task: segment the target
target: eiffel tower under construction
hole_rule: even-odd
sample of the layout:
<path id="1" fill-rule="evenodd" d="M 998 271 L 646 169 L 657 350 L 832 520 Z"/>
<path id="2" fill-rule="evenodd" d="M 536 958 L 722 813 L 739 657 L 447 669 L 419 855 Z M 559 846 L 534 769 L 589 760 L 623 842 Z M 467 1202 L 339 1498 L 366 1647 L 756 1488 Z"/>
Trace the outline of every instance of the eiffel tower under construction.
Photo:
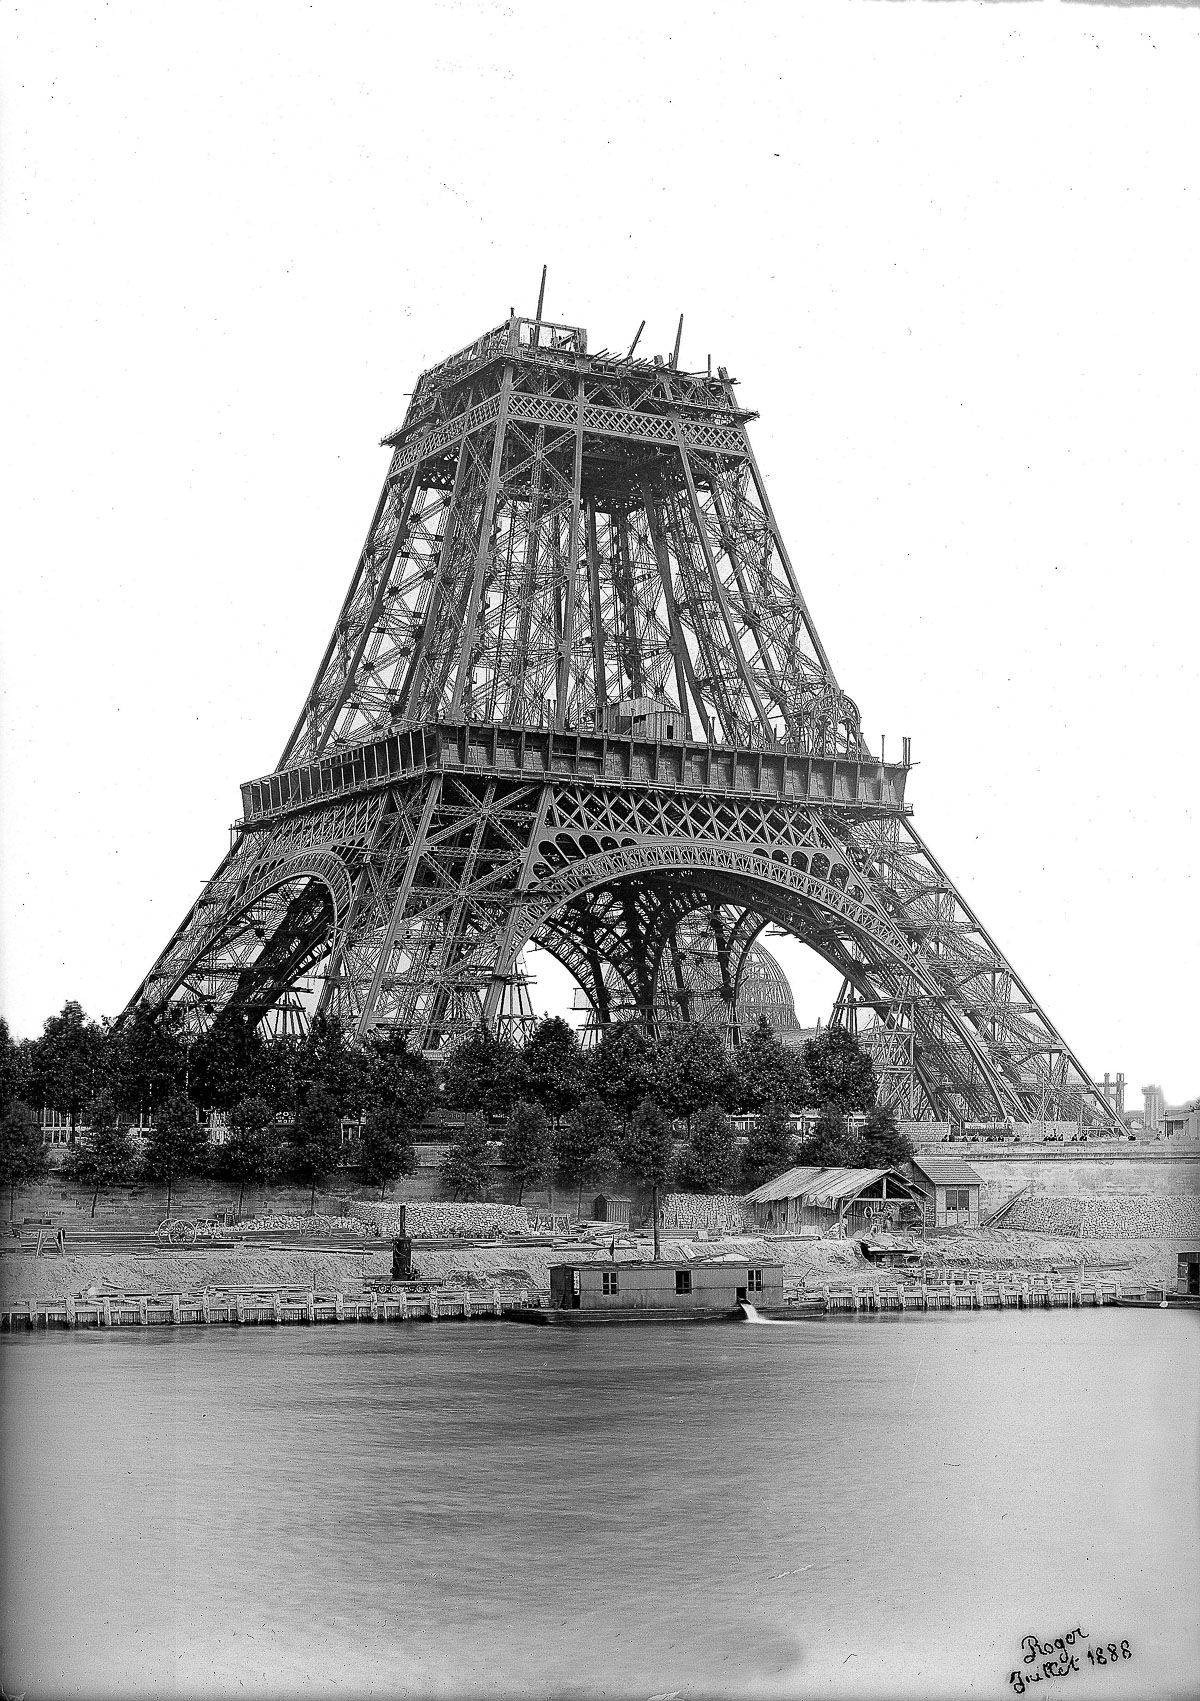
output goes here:
<path id="1" fill-rule="evenodd" d="M 746 432 L 751 420 L 726 370 L 681 371 L 678 360 L 627 354 L 589 353 L 585 329 L 546 321 L 514 315 L 419 377 L 403 425 L 386 439 L 390 463 L 364 546 L 322 661 L 274 772 L 245 784 L 229 851 L 129 1003 L 180 1003 L 193 1030 L 230 1007 L 269 1027 L 326 1010 L 360 1034 L 383 1025 L 431 1052 L 478 1024 L 523 1020 L 521 950 L 532 943 L 557 957 L 584 990 L 594 1023 L 720 1018 L 737 1044 L 741 994 L 770 961 L 758 937 L 771 925 L 807 943 L 844 977 L 834 1017 L 853 1025 L 875 1060 L 883 1100 L 907 1120 L 1071 1119 L 1111 1132 L 1117 1121 L 1066 1042 L 914 828 L 905 794 L 911 759 L 907 738 L 899 762 L 871 753 L 819 637 Z"/>

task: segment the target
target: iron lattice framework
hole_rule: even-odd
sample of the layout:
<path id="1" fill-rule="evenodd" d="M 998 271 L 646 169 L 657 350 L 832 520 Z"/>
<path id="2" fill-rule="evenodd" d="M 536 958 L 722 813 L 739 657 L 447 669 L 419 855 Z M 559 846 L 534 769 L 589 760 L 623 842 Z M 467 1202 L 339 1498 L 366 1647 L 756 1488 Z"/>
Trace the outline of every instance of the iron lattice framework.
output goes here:
<path id="1" fill-rule="evenodd" d="M 843 974 L 841 1001 L 876 1058 L 886 1097 L 903 1116 L 948 1119 L 1068 1117 L 1116 1125 L 1077 1059 L 918 834 L 904 797 L 909 763 L 874 758 L 822 647 L 767 495 L 730 377 L 589 351 L 584 330 L 515 316 L 421 377 L 391 448 L 389 472 L 328 648 L 274 773 L 246 784 L 230 850 L 130 1003 L 180 1001 L 194 1027 L 231 1006 L 268 1025 L 293 1018 L 300 986 L 359 1033 L 384 1024 L 435 1050 L 481 1018 L 494 1025 L 522 1008 L 520 951 L 530 941 L 554 954 L 579 981 L 599 1023 L 630 1013 L 649 1024 L 722 1010 L 735 1043 L 742 976 L 764 973 L 754 941 L 769 923 L 797 935 Z"/>

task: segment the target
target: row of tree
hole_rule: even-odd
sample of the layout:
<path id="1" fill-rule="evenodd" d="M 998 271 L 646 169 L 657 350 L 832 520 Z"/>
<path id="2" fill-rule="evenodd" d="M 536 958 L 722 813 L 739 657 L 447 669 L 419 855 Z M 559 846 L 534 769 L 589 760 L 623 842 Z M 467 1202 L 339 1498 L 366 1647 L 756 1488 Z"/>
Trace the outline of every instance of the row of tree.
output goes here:
<path id="1" fill-rule="evenodd" d="M 94 1194 L 143 1174 L 173 1187 L 185 1175 L 214 1174 L 245 1187 L 288 1175 L 316 1188 L 342 1159 L 342 1119 L 353 1118 L 359 1133 L 350 1159 L 381 1192 L 416 1167 L 415 1135 L 434 1102 L 465 1113 L 442 1166 L 443 1187 L 454 1197 L 480 1196 L 495 1180 L 496 1147 L 520 1198 L 532 1186 L 582 1187 L 621 1173 L 657 1191 L 668 1184 L 710 1193 L 754 1186 L 797 1162 L 889 1164 L 908 1154 L 891 1115 L 876 1108 L 873 1064 L 845 1030 L 830 1027 L 798 1049 L 785 1047 L 764 1020 L 731 1055 L 714 1029 L 682 1023 L 654 1039 L 634 1024 L 610 1025 L 590 1051 L 559 1017 L 539 1022 L 523 1045 L 480 1029 L 454 1049 L 438 1073 L 399 1036 L 386 1034 L 355 1042 L 338 1021 L 319 1016 L 302 1039 L 266 1038 L 235 1012 L 225 1012 L 198 1038 L 188 1038 L 175 1014 L 156 1019 L 140 1010 L 122 1027 L 92 1022 L 71 1002 L 32 1040 L 15 1042 L 0 1017 L 0 1160 L 9 1190 L 38 1178 L 46 1160 L 28 1105 L 53 1105 L 88 1132 L 69 1146 L 65 1173 Z M 744 1148 L 734 1139 L 731 1112 L 756 1112 L 756 1123 Z M 226 1136 L 210 1144 L 202 1112 L 221 1112 Z M 810 1131 L 798 1142 L 791 1119 L 806 1111 Z M 130 1122 L 144 1126 L 144 1140 L 134 1143 Z"/>

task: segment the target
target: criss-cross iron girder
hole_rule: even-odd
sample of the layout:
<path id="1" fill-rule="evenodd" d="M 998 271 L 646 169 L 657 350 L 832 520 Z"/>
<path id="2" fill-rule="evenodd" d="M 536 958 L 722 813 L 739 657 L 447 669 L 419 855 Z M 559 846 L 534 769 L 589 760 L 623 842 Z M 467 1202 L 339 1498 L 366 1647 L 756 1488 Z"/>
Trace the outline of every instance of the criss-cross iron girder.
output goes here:
<path id="1" fill-rule="evenodd" d="M 734 985 L 757 933 L 770 920 L 802 938 L 842 972 L 844 1019 L 864 1013 L 885 1096 L 908 1114 L 975 1118 L 1068 1114 L 1113 1123 L 1081 1065 L 914 829 L 904 795 L 908 764 L 874 759 L 829 664 L 782 539 L 728 374 L 682 373 L 665 364 L 589 354 L 583 330 L 513 317 L 421 377 L 391 448 L 388 474 L 331 640 L 275 772 L 245 785 L 234 844 L 131 1002 L 180 1000 L 195 1023 L 230 1005 L 265 1021 L 313 974 L 320 1004 L 363 1032 L 379 1024 L 405 1029 L 429 1048 L 508 1007 L 520 948 L 532 940 L 559 956 L 605 1019 L 627 1009 L 649 1022 L 724 1007 L 735 1040 Z M 707 927 L 715 943 L 703 974 L 687 965 Z"/>

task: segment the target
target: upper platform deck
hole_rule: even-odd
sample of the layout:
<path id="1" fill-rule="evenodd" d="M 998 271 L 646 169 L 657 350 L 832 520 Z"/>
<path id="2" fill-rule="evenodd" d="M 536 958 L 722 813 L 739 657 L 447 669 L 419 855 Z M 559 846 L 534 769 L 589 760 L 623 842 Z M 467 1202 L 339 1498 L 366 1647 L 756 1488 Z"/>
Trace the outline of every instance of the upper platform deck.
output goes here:
<path id="1" fill-rule="evenodd" d="M 442 721 L 398 726 L 391 734 L 334 752 L 313 763 L 277 772 L 242 784 L 243 823 L 249 825 L 322 804 L 331 798 L 372 790 L 435 770 L 466 772 L 530 779 L 542 776 L 609 784 L 754 796 L 857 813 L 910 813 L 903 798 L 910 763 L 802 754 L 781 743 L 749 746 L 705 743 L 686 739 L 648 739 L 581 730 L 562 731 L 494 722 Z"/>

